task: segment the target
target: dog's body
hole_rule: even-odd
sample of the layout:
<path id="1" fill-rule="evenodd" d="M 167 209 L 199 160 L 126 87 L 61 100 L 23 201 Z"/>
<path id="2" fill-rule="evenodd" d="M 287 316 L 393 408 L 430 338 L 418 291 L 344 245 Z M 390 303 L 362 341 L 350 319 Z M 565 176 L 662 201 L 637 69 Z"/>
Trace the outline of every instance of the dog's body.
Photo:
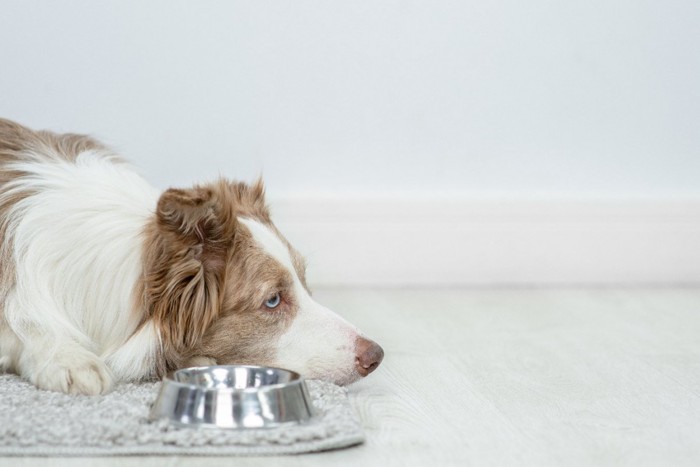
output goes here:
<path id="1" fill-rule="evenodd" d="M 41 388 L 74 393 L 96 394 L 107 391 L 114 381 L 130 381 L 157 377 L 179 367 L 202 364 L 257 364 L 284 367 L 344 385 L 370 373 L 382 360 L 383 350 L 338 316 L 315 302 L 307 290 L 303 260 L 271 223 L 261 182 L 251 186 L 224 180 L 183 190 L 171 189 L 159 194 L 114 153 L 90 137 L 37 132 L 0 118 L 0 369 L 19 373 Z"/>

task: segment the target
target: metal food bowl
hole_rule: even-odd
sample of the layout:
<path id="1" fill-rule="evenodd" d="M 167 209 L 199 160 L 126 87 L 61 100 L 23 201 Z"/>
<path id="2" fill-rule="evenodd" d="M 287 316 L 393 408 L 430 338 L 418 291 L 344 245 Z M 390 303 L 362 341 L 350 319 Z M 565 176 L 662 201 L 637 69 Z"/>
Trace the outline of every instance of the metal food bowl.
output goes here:
<path id="1" fill-rule="evenodd" d="M 277 427 L 282 425 L 303 423 L 314 415 L 310 397 L 303 378 L 297 373 L 287 370 L 267 367 L 231 365 L 185 368 L 165 377 L 159 394 L 152 408 L 150 416 L 152 420 L 165 418 L 177 426 L 236 429 Z"/>

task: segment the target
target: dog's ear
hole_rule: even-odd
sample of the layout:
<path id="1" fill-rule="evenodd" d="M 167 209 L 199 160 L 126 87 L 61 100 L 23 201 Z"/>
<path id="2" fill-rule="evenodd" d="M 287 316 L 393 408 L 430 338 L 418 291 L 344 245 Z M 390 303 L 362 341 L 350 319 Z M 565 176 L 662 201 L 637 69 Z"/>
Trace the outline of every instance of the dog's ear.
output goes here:
<path id="1" fill-rule="evenodd" d="M 264 204 L 265 200 L 265 189 L 263 179 L 260 175 L 251 187 L 251 191 L 255 200 Z"/>
<path id="2" fill-rule="evenodd" d="M 270 220 L 269 210 L 265 201 L 265 188 L 261 177 L 251 184 L 240 182 L 229 183 L 228 188 L 239 208 L 241 213 L 247 217 L 255 217 L 266 221 Z"/>
<path id="3" fill-rule="evenodd" d="M 172 188 L 165 191 L 161 196 L 158 202 L 157 209 L 158 220 L 160 224 L 173 230 L 186 234 L 191 233 L 195 231 L 199 223 L 203 222 L 210 221 L 215 217 L 215 212 L 213 189 L 206 187 L 196 187 L 189 189 L 178 189 Z"/>
<path id="4" fill-rule="evenodd" d="M 226 201 L 218 199 L 214 189 L 210 187 L 196 187 L 189 189 L 168 189 L 161 195 L 157 207 L 157 219 L 162 230 L 176 236 L 179 242 L 188 244 L 194 257 L 200 261 L 207 270 L 221 269 L 225 267 L 225 259 L 227 247 L 232 241 L 235 230 L 236 217 L 231 214 L 231 206 L 225 205 Z"/>
<path id="5" fill-rule="evenodd" d="M 225 204 L 227 200 L 221 199 L 216 184 L 208 187 L 196 187 L 189 189 L 169 189 L 160 196 L 156 211 L 156 230 L 152 243 L 147 251 L 146 297 L 150 313 L 159 323 L 164 344 L 178 351 L 184 351 L 196 345 L 219 312 L 227 257 L 234 240 L 236 218 L 232 213 L 232 207 Z"/>

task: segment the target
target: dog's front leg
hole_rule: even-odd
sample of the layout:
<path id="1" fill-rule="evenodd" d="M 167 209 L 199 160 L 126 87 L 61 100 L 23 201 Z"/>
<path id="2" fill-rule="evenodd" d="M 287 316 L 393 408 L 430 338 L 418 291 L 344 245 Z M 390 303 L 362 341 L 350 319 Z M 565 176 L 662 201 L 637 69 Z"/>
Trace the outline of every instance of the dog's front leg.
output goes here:
<path id="1" fill-rule="evenodd" d="M 101 358 L 76 341 L 61 319 L 54 315 L 51 320 L 40 322 L 37 315 L 28 313 L 19 306 L 14 294 L 10 294 L 6 302 L 5 315 L 8 331 L 13 333 L 16 338 L 15 351 L 17 356 L 14 370 L 40 388 L 65 393 L 94 395 L 107 392 L 111 388 L 113 379 L 110 371 Z"/>
<path id="2" fill-rule="evenodd" d="M 35 334 L 30 341 L 25 343 L 19 362 L 19 373 L 38 387 L 43 389 L 73 394 L 98 395 L 106 392 L 112 387 L 112 377 L 108 368 L 98 356 L 71 340 L 45 336 L 40 337 Z"/>

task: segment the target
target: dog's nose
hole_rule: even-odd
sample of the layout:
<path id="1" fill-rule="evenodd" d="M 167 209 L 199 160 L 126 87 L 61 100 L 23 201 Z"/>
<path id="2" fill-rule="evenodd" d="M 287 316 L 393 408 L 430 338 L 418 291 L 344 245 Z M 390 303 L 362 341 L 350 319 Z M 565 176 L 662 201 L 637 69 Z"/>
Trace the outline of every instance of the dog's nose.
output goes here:
<path id="1" fill-rule="evenodd" d="M 366 376 L 377 368 L 383 359 L 384 353 L 383 349 L 376 343 L 363 337 L 358 337 L 355 344 L 356 348 L 356 367 L 358 372 L 362 377 Z"/>

